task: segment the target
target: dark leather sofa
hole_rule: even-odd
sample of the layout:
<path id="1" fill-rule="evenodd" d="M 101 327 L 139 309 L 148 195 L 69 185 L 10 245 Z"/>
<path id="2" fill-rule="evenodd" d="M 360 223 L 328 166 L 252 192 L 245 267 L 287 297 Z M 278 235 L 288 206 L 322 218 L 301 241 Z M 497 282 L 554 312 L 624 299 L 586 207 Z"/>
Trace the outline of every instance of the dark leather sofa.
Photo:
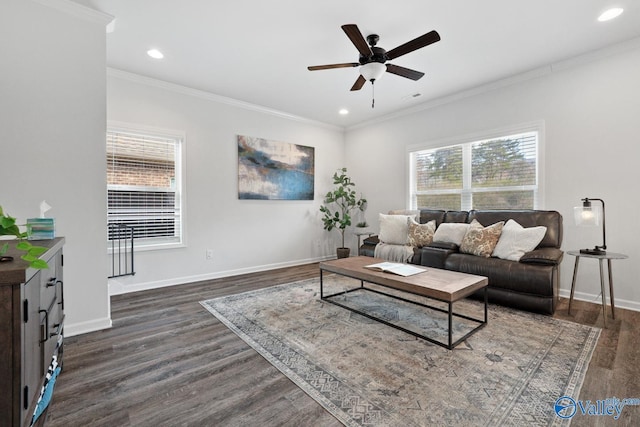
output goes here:
<path id="1" fill-rule="evenodd" d="M 486 210 L 452 211 L 420 209 L 419 223 L 426 223 L 431 220 L 435 220 L 437 226 L 444 222 L 457 222 L 470 223 L 475 219 L 485 226 L 512 219 L 525 228 L 543 225 L 547 227 L 546 233 L 539 245 L 533 251 L 526 253 L 518 262 L 492 257 L 486 258 L 459 252 L 457 245 L 450 243 L 434 243 L 421 248 L 415 248 L 411 263 L 438 268 L 485 276 L 489 279 L 488 294 L 490 302 L 523 310 L 553 315 L 557 304 L 559 285 L 559 269 L 563 254 L 561 247 L 563 232 L 563 220 L 561 214 L 555 211 L 525 210 Z M 359 255 L 372 256 L 379 241 L 376 235 L 365 239 L 359 250 Z"/>

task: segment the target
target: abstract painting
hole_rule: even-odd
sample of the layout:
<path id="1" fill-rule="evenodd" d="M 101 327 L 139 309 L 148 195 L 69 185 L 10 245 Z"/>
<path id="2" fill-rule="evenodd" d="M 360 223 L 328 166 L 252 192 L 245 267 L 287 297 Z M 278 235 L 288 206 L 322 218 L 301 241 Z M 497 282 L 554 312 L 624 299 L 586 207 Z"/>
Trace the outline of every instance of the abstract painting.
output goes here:
<path id="1" fill-rule="evenodd" d="M 294 200 L 314 200 L 314 148 L 310 147 L 246 136 L 238 135 L 238 199 Z"/>

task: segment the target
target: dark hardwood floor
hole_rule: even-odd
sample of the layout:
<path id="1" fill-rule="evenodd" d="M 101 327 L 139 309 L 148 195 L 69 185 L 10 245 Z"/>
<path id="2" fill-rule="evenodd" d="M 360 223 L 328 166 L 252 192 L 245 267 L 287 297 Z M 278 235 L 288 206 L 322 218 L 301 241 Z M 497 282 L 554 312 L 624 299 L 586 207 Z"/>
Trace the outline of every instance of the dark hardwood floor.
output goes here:
<path id="1" fill-rule="evenodd" d="M 312 399 L 204 309 L 200 306 L 199 301 L 273 285 L 318 276 L 318 264 L 301 266 L 177 286 L 112 297 L 113 328 L 66 339 L 63 372 L 58 379 L 52 403 L 47 414 L 47 426 L 336 426 L 341 424 Z M 580 399 L 640 398 L 640 360 L 639 339 L 640 313 L 617 308 L 615 321 L 608 316 L 607 329 L 603 330 L 580 394 Z M 600 305 L 576 301 L 572 308 L 573 316 L 567 316 L 567 300 L 562 300 L 555 317 L 596 326 L 602 326 L 602 311 Z M 574 417 L 573 425 L 639 425 L 640 407 L 626 407 L 617 422 L 610 417 Z"/>

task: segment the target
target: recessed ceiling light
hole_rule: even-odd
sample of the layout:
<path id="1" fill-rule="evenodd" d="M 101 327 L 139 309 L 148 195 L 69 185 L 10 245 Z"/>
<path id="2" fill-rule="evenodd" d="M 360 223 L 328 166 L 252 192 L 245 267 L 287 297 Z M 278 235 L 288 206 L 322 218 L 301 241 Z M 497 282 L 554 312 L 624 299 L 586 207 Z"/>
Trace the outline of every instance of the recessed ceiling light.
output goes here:
<path id="1" fill-rule="evenodd" d="M 617 17 L 621 14 L 623 13 L 624 9 L 620 8 L 612 8 L 607 10 L 598 17 L 598 21 L 603 22 L 611 20 Z"/>
<path id="2" fill-rule="evenodd" d="M 344 109 L 341 109 L 339 110 L 339 114 L 344 115 L 350 114 L 349 113 L 349 111 L 348 110 L 343 108 Z"/>
<path id="3" fill-rule="evenodd" d="M 164 57 L 163 53 L 156 49 L 151 49 L 147 51 L 147 54 L 151 57 L 155 59 L 160 59 L 164 58 Z"/>

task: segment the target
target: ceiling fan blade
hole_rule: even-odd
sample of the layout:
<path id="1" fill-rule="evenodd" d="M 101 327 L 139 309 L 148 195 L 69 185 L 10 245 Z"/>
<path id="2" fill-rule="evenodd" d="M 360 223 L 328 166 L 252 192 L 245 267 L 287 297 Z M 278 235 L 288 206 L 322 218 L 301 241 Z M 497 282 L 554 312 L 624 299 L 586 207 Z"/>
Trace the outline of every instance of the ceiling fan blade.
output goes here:
<path id="1" fill-rule="evenodd" d="M 401 45 L 387 52 L 387 56 L 388 60 L 391 60 L 436 42 L 440 40 L 439 34 L 435 31 L 432 31 Z"/>
<path id="2" fill-rule="evenodd" d="M 408 78 L 414 80 L 418 80 L 423 77 L 425 73 L 417 71 L 403 67 L 392 64 L 386 64 L 387 69 L 386 70 L 387 72 L 398 75 L 402 77 Z"/>
<path id="3" fill-rule="evenodd" d="M 366 57 L 373 55 L 371 49 L 364 38 L 356 24 L 346 24 L 341 27 L 346 34 L 357 49 L 360 53 L 362 55 Z"/>
<path id="4" fill-rule="evenodd" d="M 364 84 L 366 83 L 366 79 L 361 75 L 360 75 L 350 90 L 352 91 L 356 91 L 361 89 Z"/>
<path id="5" fill-rule="evenodd" d="M 342 63 L 338 64 L 333 64 L 314 66 L 309 66 L 308 69 L 310 71 L 323 70 L 327 69 L 342 68 L 356 67 L 361 65 L 358 63 Z"/>

